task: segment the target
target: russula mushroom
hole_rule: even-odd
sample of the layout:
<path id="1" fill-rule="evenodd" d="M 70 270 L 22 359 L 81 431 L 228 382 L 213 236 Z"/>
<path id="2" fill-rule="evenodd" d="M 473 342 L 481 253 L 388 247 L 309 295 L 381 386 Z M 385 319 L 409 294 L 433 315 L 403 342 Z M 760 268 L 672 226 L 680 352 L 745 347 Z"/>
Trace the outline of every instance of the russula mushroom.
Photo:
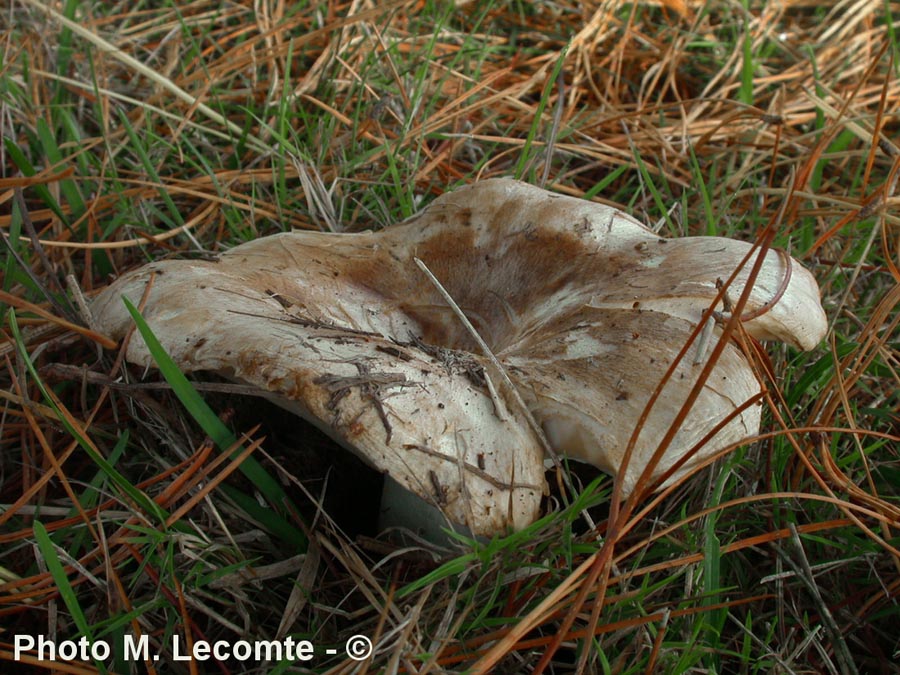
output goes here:
<path id="1" fill-rule="evenodd" d="M 750 250 L 748 243 L 715 237 L 662 238 L 618 209 L 552 193 L 509 179 L 488 179 L 443 195 L 418 215 L 377 232 L 341 234 L 300 231 L 273 235 L 237 246 L 212 261 L 179 260 L 154 262 L 120 278 L 96 298 L 91 307 L 98 327 L 115 337 L 124 336 L 131 322 L 121 297 L 138 304 L 153 277 L 143 316 L 169 353 L 185 371 L 214 371 L 258 387 L 277 402 L 309 420 L 399 484 L 478 536 L 526 526 L 536 518 L 545 488 L 542 439 L 526 416 L 532 414 L 556 452 L 594 464 L 616 476 L 628 494 L 704 368 L 703 350 L 717 343 L 722 327 L 714 323 L 706 347 L 698 339 L 677 366 L 645 422 L 625 471 L 621 467 L 624 450 L 650 395 L 715 298 L 720 282 L 729 278 Z M 759 405 L 738 409 L 761 389 L 739 345 L 729 341 L 655 472 L 658 476 L 720 425 L 690 461 L 695 461 L 759 431 Z M 751 336 L 811 349 L 824 337 L 826 322 L 814 277 L 789 256 L 768 251 L 743 309 L 744 327 Z M 524 410 L 440 291 L 416 263 L 420 259 L 494 353 L 528 410 Z M 135 334 L 125 356 L 147 367 L 153 361 L 143 341 Z M 744 293 L 753 259 L 738 272 L 727 291 L 732 301 Z"/>

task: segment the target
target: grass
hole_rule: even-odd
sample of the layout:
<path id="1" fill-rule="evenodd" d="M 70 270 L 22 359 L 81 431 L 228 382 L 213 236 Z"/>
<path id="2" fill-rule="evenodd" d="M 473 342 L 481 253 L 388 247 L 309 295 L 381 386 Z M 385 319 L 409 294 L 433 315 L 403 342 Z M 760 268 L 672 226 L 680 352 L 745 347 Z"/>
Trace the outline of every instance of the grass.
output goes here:
<path id="1" fill-rule="evenodd" d="M 15 633 L 110 640 L 115 653 L 106 661 L 83 658 L 53 667 L 60 672 L 544 672 L 891 673 L 900 661 L 900 477 L 897 176 L 900 87 L 894 4 L 738 3 L 668 0 L 635 4 L 550 2 L 390 3 L 50 3 L 16 0 L 4 12 L 0 74 L 0 228 L 3 232 L 0 447 L 0 659 L 11 673 Z M 176 368 L 144 374 L 128 365 L 88 324 L 79 304 L 121 273 L 154 258 L 219 251 L 256 237 L 297 227 L 350 231 L 388 226 L 455 186 L 493 175 L 516 175 L 559 192 L 619 205 L 669 236 L 716 234 L 751 240 L 783 211 L 774 242 L 805 262 L 820 282 L 831 327 L 827 340 L 808 355 L 774 346 L 763 434 L 667 493 L 610 510 L 611 480 L 578 466 L 570 469 L 579 493 L 567 508 L 550 502 L 545 516 L 525 531 L 440 552 L 423 545 L 396 550 L 346 500 L 365 497 L 322 461 L 337 451 L 271 408 L 249 405 L 239 387 L 208 378 L 186 379 Z M 307 638 L 320 648 L 314 662 L 172 662 L 173 635 L 189 640 Z M 161 662 L 130 663 L 124 652 L 124 635 L 146 636 Z M 372 638 L 375 655 L 362 665 L 345 657 L 344 642 L 355 633 Z"/>

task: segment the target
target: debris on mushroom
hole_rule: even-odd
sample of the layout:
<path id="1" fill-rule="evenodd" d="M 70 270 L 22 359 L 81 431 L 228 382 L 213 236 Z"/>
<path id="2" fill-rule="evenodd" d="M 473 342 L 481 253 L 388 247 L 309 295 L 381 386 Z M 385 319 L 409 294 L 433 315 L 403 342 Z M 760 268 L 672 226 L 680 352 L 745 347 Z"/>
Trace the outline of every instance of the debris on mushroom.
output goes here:
<path id="1" fill-rule="evenodd" d="M 662 238 L 619 209 L 553 193 L 510 179 L 490 179 L 444 194 L 418 215 L 377 232 L 339 234 L 299 231 L 269 236 L 237 246 L 212 261 L 175 260 L 151 263 L 117 280 L 94 301 L 92 310 L 99 329 L 118 338 L 131 324 L 121 296 L 138 303 L 153 278 L 143 314 L 160 341 L 184 371 L 213 371 L 258 387 L 274 400 L 318 426 L 402 486 L 478 536 L 526 526 L 537 517 L 545 487 L 541 433 L 527 422 L 532 414 L 556 453 L 587 461 L 616 476 L 628 494 L 687 398 L 722 333 L 721 322 L 712 322 L 705 340 L 696 340 L 677 366 L 642 426 L 628 466 L 622 467 L 624 451 L 653 391 L 732 273 L 721 312 L 740 297 L 749 282 L 753 257 L 741 268 L 751 244 L 717 237 Z M 696 453 L 675 475 L 722 448 L 758 433 L 760 406 L 740 407 L 760 393 L 760 385 L 738 343 L 730 340 L 653 474 L 659 476 L 692 449 Z M 743 328 L 753 337 L 811 349 L 824 337 L 826 321 L 813 275 L 787 255 L 768 250 L 742 312 Z M 424 276 L 415 259 L 422 260 L 490 348 L 528 408 L 524 410 L 437 287 Z M 127 359 L 143 366 L 154 365 L 145 345 L 136 334 L 129 343 Z"/>

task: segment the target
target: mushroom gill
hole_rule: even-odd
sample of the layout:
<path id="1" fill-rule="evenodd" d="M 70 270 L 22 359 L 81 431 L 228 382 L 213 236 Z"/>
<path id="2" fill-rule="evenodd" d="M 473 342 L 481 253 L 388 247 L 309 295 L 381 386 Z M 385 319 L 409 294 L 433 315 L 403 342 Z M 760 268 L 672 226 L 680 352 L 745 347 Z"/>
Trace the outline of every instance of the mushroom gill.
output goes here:
<path id="1" fill-rule="evenodd" d="M 415 217 L 377 232 L 338 234 L 299 231 L 269 236 L 233 248 L 212 261 L 175 260 L 151 263 L 120 278 L 97 297 L 92 307 L 98 327 L 117 338 L 125 334 L 131 321 L 121 296 L 138 303 L 153 278 L 143 315 L 163 345 L 184 371 L 214 371 L 261 388 L 274 400 L 309 420 L 455 522 L 484 535 L 528 525 L 537 517 L 544 488 L 542 443 L 461 320 L 414 261 L 421 259 L 490 347 L 556 451 L 591 463 L 617 476 L 628 494 L 704 368 L 703 346 L 696 342 L 681 359 L 643 425 L 628 466 L 622 471 L 623 453 L 652 392 L 719 292 L 718 285 L 738 269 L 752 246 L 720 237 L 663 239 L 618 209 L 556 194 L 509 179 L 490 179 L 444 194 Z M 761 389 L 739 344 L 729 340 L 653 475 L 659 475 L 693 448 L 690 464 L 759 431 L 759 406 L 740 407 Z M 826 326 L 815 280 L 796 260 L 769 250 L 743 308 L 745 331 L 759 339 L 777 339 L 808 350 L 822 339 Z M 135 364 L 153 365 L 145 344 L 135 335 L 125 356 Z M 737 299 L 747 286 L 752 259 L 734 275 L 727 297 Z M 722 328 L 715 324 L 709 342 L 716 343 Z"/>

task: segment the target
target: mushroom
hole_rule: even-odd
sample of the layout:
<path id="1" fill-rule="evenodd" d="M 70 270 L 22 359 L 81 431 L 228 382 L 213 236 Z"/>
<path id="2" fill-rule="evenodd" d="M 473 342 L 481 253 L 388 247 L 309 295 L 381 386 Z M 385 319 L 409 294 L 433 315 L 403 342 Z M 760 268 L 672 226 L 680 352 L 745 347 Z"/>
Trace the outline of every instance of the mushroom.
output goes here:
<path id="1" fill-rule="evenodd" d="M 705 367 L 704 353 L 718 343 L 723 327 L 710 320 L 706 340 L 696 340 L 677 364 L 646 418 L 626 468 L 622 456 L 649 398 L 730 277 L 726 298 L 738 299 L 750 280 L 749 243 L 716 237 L 662 238 L 617 208 L 556 194 L 511 179 L 490 179 L 444 194 L 413 218 L 379 231 L 344 234 L 299 231 L 268 236 L 235 247 L 212 261 L 156 261 L 121 277 L 94 300 L 92 309 L 98 328 L 119 339 L 132 323 L 121 296 L 138 304 L 152 280 L 142 312 L 166 350 L 185 371 L 213 371 L 258 387 L 276 402 L 308 420 L 450 520 L 481 536 L 526 526 L 538 516 L 544 490 L 544 442 L 560 454 L 591 463 L 615 475 L 628 495 Z M 729 339 L 653 474 L 657 477 L 693 450 L 694 454 L 672 477 L 726 446 L 758 433 L 760 406 L 743 404 L 759 395 L 760 385 L 738 343 Z M 811 349 L 824 337 L 826 322 L 814 277 L 788 255 L 767 251 L 743 306 L 744 329 L 753 337 Z M 146 345 L 136 335 L 128 344 L 127 360 L 145 366 L 154 365 Z M 457 312 L 464 314 L 495 358 L 485 353 Z"/>

